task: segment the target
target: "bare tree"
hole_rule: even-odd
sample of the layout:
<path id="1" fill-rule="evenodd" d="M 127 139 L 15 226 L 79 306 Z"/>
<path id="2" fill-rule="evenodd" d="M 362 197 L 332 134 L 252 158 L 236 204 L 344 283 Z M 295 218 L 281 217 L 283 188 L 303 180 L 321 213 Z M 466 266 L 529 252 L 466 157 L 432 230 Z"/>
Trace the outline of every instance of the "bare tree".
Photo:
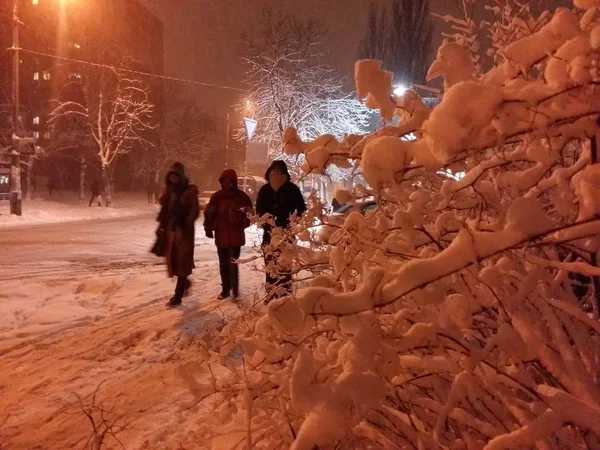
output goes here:
<path id="1" fill-rule="evenodd" d="M 110 172 L 118 156 L 128 153 L 138 144 L 149 144 L 148 133 L 156 127 L 153 123 L 154 106 L 149 99 L 149 90 L 141 80 L 118 71 L 102 68 L 99 73 L 91 74 L 84 80 L 73 80 L 66 85 L 56 107 L 51 114 L 51 123 L 57 127 L 62 121 L 77 118 L 81 118 L 95 145 L 95 156 L 101 167 L 107 206 L 112 206 L 112 183 Z M 73 89 L 82 93 L 81 99 L 75 99 Z"/>
<path id="2" fill-rule="evenodd" d="M 202 171 L 207 169 L 217 147 L 217 120 L 215 115 L 200 109 L 194 99 L 185 99 L 182 91 L 170 84 L 166 90 L 165 118 L 157 136 L 158 142 L 149 144 L 138 150 L 144 154 L 135 155 L 136 175 L 142 178 L 156 186 L 163 170 L 175 161 L 180 161 L 188 167 Z"/>
<path id="3" fill-rule="evenodd" d="M 429 0 L 415 0 L 411 1 L 393 0 L 390 5 L 382 5 L 373 0 L 370 5 L 367 29 L 366 33 L 360 45 L 360 56 L 364 59 L 374 59 L 383 61 L 385 68 L 394 73 L 394 83 L 399 84 L 422 83 L 425 79 L 427 65 L 431 49 L 432 25 L 430 19 L 430 13 Z"/>
<path id="4" fill-rule="evenodd" d="M 322 23 L 312 20 L 301 20 L 285 10 L 268 7 L 263 10 L 261 25 L 257 28 L 250 28 L 243 33 L 244 59 L 247 69 L 247 81 L 250 87 L 250 94 L 240 106 L 240 111 L 250 104 L 259 123 L 254 139 L 268 143 L 271 149 L 279 147 L 284 131 L 290 127 L 296 128 L 300 137 L 304 139 L 312 139 L 325 132 L 341 137 L 347 134 L 358 134 L 365 131 L 370 113 L 359 101 L 342 89 L 343 81 L 326 62 L 326 31 Z M 236 136 L 241 139 L 246 135 L 241 128 Z"/>

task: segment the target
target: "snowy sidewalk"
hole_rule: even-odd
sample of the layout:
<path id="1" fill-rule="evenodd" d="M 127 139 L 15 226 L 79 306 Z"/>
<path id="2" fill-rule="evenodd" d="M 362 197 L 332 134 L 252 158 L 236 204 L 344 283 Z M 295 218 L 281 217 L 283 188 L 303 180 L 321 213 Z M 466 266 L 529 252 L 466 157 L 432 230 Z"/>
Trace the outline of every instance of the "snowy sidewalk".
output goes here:
<path id="1" fill-rule="evenodd" d="M 195 342 L 206 333 L 221 327 L 228 317 L 239 314 L 251 298 L 245 298 L 241 304 L 214 300 L 219 291 L 219 272 L 214 242 L 203 237 L 200 221 L 197 225 L 196 268 L 192 276 L 193 290 L 180 309 L 168 310 L 163 306 L 172 294 L 175 283 L 167 278 L 163 261 L 149 254 L 156 224 L 152 215 L 72 223 L 0 229 L 0 252 L 4 255 L 0 268 L 0 423 L 9 415 L 0 432 L 0 444 L 3 449 L 46 450 L 81 448 L 92 431 L 85 415 L 81 412 L 75 393 L 86 399 L 101 385 L 97 399 L 127 419 L 128 426 L 118 436 L 128 450 L 187 448 L 211 448 L 210 442 L 202 442 L 207 426 L 198 421 L 202 409 L 181 407 L 193 398 L 176 372 L 183 357 L 196 354 Z M 242 266 L 242 291 L 250 296 L 261 289 L 264 274 Z M 248 230 L 249 246 L 257 237 L 255 230 Z M 109 440 L 107 448 L 121 448 L 115 441 Z M 252 251 L 249 247 L 244 255 L 249 256 Z"/>
<path id="2" fill-rule="evenodd" d="M 103 219 L 133 216 L 147 214 L 154 214 L 159 210 L 157 205 L 148 203 L 144 195 L 139 193 L 120 193 L 115 196 L 115 208 L 98 207 L 96 203 L 90 208 L 88 199 L 80 200 L 72 193 L 59 194 L 51 198 L 43 199 L 27 200 L 23 202 L 23 216 L 10 215 L 10 207 L 8 201 L 0 201 L 0 227 L 13 227 L 23 225 L 45 224 Z"/>

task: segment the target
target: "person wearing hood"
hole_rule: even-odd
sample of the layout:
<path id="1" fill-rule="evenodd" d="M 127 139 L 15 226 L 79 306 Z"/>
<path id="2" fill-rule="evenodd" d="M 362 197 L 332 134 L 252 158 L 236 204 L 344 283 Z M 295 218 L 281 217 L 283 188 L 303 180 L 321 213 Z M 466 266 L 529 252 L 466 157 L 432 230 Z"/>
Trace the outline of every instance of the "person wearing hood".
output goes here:
<path id="1" fill-rule="evenodd" d="M 257 197 L 256 208 L 258 216 L 262 217 L 268 214 L 272 216 L 276 228 L 289 228 L 291 219 L 295 215 L 299 217 L 303 215 L 307 209 L 304 198 L 298 186 L 291 182 L 291 178 L 286 163 L 281 160 L 275 160 L 267 170 L 265 176 L 267 183 L 260 190 Z M 266 289 L 270 297 L 279 297 L 282 293 L 280 287 L 284 287 L 283 294 L 291 290 L 291 273 L 280 268 L 276 276 L 271 273 L 267 272 L 266 277 Z M 270 245 L 271 239 L 272 226 L 264 223 L 263 247 Z M 265 257 L 265 264 L 276 261 L 280 255 L 277 249 L 272 249 Z"/>
<path id="2" fill-rule="evenodd" d="M 178 277 L 174 295 L 166 306 L 173 307 L 181 305 L 182 299 L 189 291 L 191 284 L 188 278 L 191 274 L 194 267 L 195 229 L 195 222 L 199 216 L 200 210 L 198 197 L 199 193 L 197 187 L 189 182 L 183 164 L 176 162 L 170 169 L 165 179 L 166 187 L 160 201 L 161 208 L 157 218 L 159 225 L 157 235 L 164 234 L 166 242 L 164 254 L 166 258 L 169 277 Z"/>
<path id="3" fill-rule="evenodd" d="M 222 189 L 213 194 L 206 208 L 204 225 L 206 236 L 211 239 L 215 239 L 219 260 L 222 287 L 222 291 L 218 298 L 222 299 L 229 298 L 231 294 L 235 300 L 239 295 L 239 269 L 236 260 L 240 258 L 241 249 L 245 244 L 245 229 L 249 227 L 250 223 L 248 216 L 254 212 L 251 200 L 247 194 L 238 188 L 238 177 L 235 171 L 231 169 L 226 169 L 219 179 Z"/>

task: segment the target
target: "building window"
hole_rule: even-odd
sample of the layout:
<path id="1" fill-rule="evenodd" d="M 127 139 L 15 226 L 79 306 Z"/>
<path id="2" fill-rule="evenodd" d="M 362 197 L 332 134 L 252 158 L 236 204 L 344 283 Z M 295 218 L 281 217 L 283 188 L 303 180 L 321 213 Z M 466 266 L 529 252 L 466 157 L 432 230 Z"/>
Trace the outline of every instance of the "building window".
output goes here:
<path id="1" fill-rule="evenodd" d="M 38 5 L 39 4 L 39 0 L 32 0 L 32 4 L 34 5 Z"/>
<path id="2" fill-rule="evenodd" d="M 50 72 L 46 71 L 44 71 L 43 74 L 43 79 L 45 80 L 49 80 L 51 79 L 51 75 Z"/>
<path id="3" fill-rule="evenodd" d="M 50 139 L 51 137 L 51 132 L 47 131 L 44 134 L 44 139 Z"/>
<path id="4" fill-rule="evenodd" d="M 40 121 L 40 120 L 39 116 L 37 116 L 33 118 L 33 124 L 38 125 L 39 125 Z"/>
<path id="5" fill-rule="evenodd" d="M 39 139 L 39 133 L 38 131 L 34 131 L 33 133 L 33 137 L 37 139 Z"/>
<path id="6" fill-rule="evenodd" d="M 39 81 L 39 72 L 35 72 L 33 76 L 33 79 L 37 81 L 38 79 Z"/>

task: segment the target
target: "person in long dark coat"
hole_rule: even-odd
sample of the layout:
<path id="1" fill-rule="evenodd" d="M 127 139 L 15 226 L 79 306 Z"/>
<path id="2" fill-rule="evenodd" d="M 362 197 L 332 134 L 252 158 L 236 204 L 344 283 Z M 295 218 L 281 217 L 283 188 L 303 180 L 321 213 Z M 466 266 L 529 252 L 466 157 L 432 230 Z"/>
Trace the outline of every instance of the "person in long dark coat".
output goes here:
<path id="1" fill-rule="evenodd" d="M 235 170 L 229 169 L 224 171 L 219 180 L 222 189 L 213 194 L 206 208 L 204 225 L 206 236 L 211 239 L 215 238 L 219 260 L 222 287 L 222 291 L 218 298 L 223 299 L 227 298 L 232 294 L 235 300 L 239 295 L 239 267 L 234 261 L 240 258 L 241 249 L 245 244 L 245 230 L 251 224 L 248 215 L 254 211 L 250 197 L 238 188 L 238 178 Z"/>
<path id="2" fill-rule="evenodd" d="M 307 209 L 304 198 L 298 186 L 291 182 L 291 178 L 286 163 L 280 160 L 275 160 L 267 170 L 265 177 L 268 183 L 261 188 L 257 197 L 256 210 L 259 217 L 269 214 L 273 217 L 276 228 L 289 228 L 291 219 L 294 215 L 302 216 Z M 270 298 L 275 298 L 290 292 L 292 276 L 290 272 L 279 268 L 276 275 L 267 270 L 266 279 L 266 289 Z M 263 247 L 270 246 L 272 227 L 266 223 L 263 227 Z M 271 262 L 276 262 L 280 255 L 276 248 L 265 254 L 265 264 L 267 265 Z"/>
<path id="3" fill-rule="evenodd" d="M 191 274 L 194 267 L 195 229 L 195 222 L 199 216 L 200 212 L 197 187 L 189 182 L 183 164 L 175 163 L 171 168 L 166 177 L 166 185 L 165 192 L 161 198 L 161 209 L 157 218 L 159 225 L 158 233 L 166 233 L 166 258 L 169 277 L 177 277 L 177 283 L 174 295 L 166 305 L 172 307 L 180 305 L 184 296 L 188 293 L 191 283 L 188 278 Z"/>

